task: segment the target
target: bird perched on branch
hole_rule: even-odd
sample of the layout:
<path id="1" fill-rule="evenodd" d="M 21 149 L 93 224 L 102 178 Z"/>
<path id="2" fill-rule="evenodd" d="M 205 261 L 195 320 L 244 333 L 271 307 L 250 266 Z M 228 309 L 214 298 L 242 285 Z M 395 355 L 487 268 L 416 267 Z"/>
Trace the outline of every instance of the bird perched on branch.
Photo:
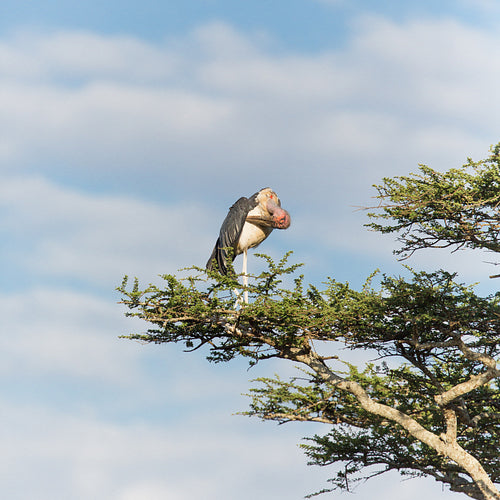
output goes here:
<path id="1" fill-rule="evenodd" d="M 242 197 L 232 205 L 221 227 L 219 235 L 211 256 L 206 265 L 208 270 L 218 270 L 222 275 L 227 275 L 227 264 L 229 257 L 233 260 L 238 255 L 243 253 L 243 273 L 245 287 L 247 283 L 247 252 L 249 248 L 254 248 L 267 238 L 273 229 L 287 229 L 290 225 L 291 220 L 288 212 L 281 208 L 281 203 L 276 193 L 271 188 L 264 188 L 248 198 Z M 248 302 L 246 291 L 245 293 L 245 302 Z"/>

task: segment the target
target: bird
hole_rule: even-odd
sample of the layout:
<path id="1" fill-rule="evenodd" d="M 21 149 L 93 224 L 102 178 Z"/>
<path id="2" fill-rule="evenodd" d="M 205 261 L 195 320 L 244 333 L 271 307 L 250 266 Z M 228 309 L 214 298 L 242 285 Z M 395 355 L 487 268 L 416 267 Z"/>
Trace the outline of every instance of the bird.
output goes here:
<path id="1" fill-rule="evenodd" d="M 266 239 L 274 229 L 287 229 L 291 222 L 290 214 L 282 208 L 280 200 L 276 193 L 271 188 L 266 187 L 247 198 L 242 196 L 231 206 L 227 215 L 222 224 L 218 238 L 206 266 L 206 270 L 216 270 L 223 275 L 228 275 L 227 266 L 229 259 L 234 260 L 237 255 L 243 254 L 243 267 L 242 271 L 245 287 L 247 283 L 247 250 L 256 247 Z M 245 290 L 245 302 L 248 303 L 248 294 Z"/>

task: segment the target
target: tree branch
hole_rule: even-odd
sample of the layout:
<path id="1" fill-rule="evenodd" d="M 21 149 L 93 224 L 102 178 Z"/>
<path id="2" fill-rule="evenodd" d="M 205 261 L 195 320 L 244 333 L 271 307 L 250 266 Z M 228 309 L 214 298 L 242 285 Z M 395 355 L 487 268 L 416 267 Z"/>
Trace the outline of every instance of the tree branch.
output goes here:
<path id="1" fill-rule="evenodd" d="M 348 381 L 331 371 L 325 363 L 313 352 L 306 355 L 298 355 L 295 359 L 305 364 L 314 370 L 320 378 L 330 385 L 349 392 L 355 396 L 361 405 L 366 411 L 397 423 L 403 427 L 406 431 L 418 440 L 435 450 L 440 454 L 448 457 L 469 473 L 481 491 L 485 500 L 500 500 L 500 493 L 478 460 L 465 451 L 453 438 L 450 442 L 448 438 L 455 435 L 454 424 L 450 423 L 450 434 L 444 439 L 427 430 L 415 420 L 397 409 L 385 405 L 372 400 L 366 391 L 356 382 Z"/>

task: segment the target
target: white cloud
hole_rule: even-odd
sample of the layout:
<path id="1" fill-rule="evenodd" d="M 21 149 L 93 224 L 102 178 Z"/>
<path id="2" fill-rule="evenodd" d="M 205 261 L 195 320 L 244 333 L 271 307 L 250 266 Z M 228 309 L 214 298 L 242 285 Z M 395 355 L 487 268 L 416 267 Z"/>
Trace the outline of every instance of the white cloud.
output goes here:
<path id="1" fill-rule="evenodd" d="M 26 377 L 36 377 L 48 375 L 79 378 L 121 385 L 130 383 L 141 375 L 140 352 L 131 345 L 119 340 L 118 336 L 126 332 L 131 325 L 122 318 L 120 308 L 113 302 L 107 302 L 99 298 L 70 290 L 61 290 L 46 288 L 39 288 L 28 291 L 0 295 L 0 307 L 5 335 L 0 340 L 2 356 L 0 370 L 6 378 L 16 372 Z"/>
<path id="2" fill-rule="evenodd" d="M 167 78 L 171 75 L 177 63 L 174 54 L 132 37 L 126 36 L 115 36 L 111 37 L 83 31 L 62 31 L 50 34 L 23 30 L 0 43 L 0 70 L 6 79 L 37 82 L 58 80 L 71 84 L 84 82 L 94 78 L 125 81 L 150 82 Z"/>
<path id="3" fill-rule="evenodd" d="M 179 500 L 198 498 L 223 500 L 255 498 L 256 492 L 281 492 L 300 498 L 314 486 L 312 480 L 324 474 L 311 471 L 309 478 L 303 480 L 297 472 L 304 467 L 304 458 L 291 437 L 297 437 L 295 432 L 274 433 L 275 429 L 262 429 L 258 436 L 249 432 L 250 423 L 240 417 L 215 418 L 209 413 L 201 414 L 191 422 L 187 421 L 155 424 L 139 422 L 111 423 L 85 415 L 75 415 L 65 412 L 50 411 L 32 406 L 14 407 L 1 402 L 4 425 L 0 431 L 3 447 L 0 468 L 5 473 L 1 475 L 0 484 L 5 495 L 21 498 L 37 498 L 41 500 L 57 498 L 118 500 L 168 498 Z"/>
<path id="4" fill-rule="evenodd" d="M 212 243 L 202 232 L 209 219 L 208 210 L 192 202 L 183 202 L 165 207 L 160 205 L 121 196 L 92 195 L 58 186 L 39 177 L 5 178 L 0 188 L 0 205 L 5 209 L 0 224 L 0 228 L 10 239 L 18 242 L 18 250 L 11 258 L 27 269 L 45 277 L 52 276 L 70 277 L 96 284 L 100 283 L 112 288 L 118 285 L 125 274 L 134 274 L 153 277 L 198 262 L 201 266 L 208 257 Z"/>
<path id="5" fill-rule="evenodd" d="M 460 0 L 459 3 L 472 11 L 488 16 L 487 19 L 491 21 L 495 19 L 495 17 L 500 11 L 500 7 L 498 3 L 494 0 Z"/>
<path id="6" fill-rule="evenodd" d="M 154 176 L 168 187 L 168 179 L 199 194 L 207 183 L 220 193 L 220 185 L 229 182 L 235 173 L 247 182 L 253 177 L 277 179 L 289 187 L 307 164 L 308 174 L 301 179 L 312 188 L 320 183 L 332 191 L 345 192 L 341 185 L 350 181 L 341 168 L 347 164 L 356 171 L 376 175 L 405 171 L 419 161 L 446 162 L 446 167 L 470 154 L 482 154 L 495 138 L 495 111 L 500 105 L 494 83 L 500 74 L 500 39 L 496 33 L 482 32 L 453 21 L 410 21 L 400 24 L 371 16 L 362 19 L 345 47 L 312 55 L 276 52 L 258 37 L 246 37 L 221 22 L 203 26 L 184 37 L 152 45 L 132 38 L 108 37 L 87 33 L 23 34 L 2 42 L 7 77 L 2 84 L 2 143 L 0 147 L 4 168 L 23 169 L 34 163 L 47 172 L 76 169 L 81 177 L 102 170 Z M 338 168 L 337 175 L 324 176 L 325 169 Z M 25 68 L 34 68 L 32 78 L 24 78 Z M 277 176 L 274 167 L 287 173 Z"/>
<path id="7" fill-rule="evenodd" d="M 263 498 L 300 498 L 325 486 L 325 479 L 334 472 L 325 468 L 306 468 L 305 459 L 296 444 L 304 429 L 297 426 L 280 427 L 244 420 L 240 417 L 215 418 L 209 414 L 200 414 L 190 422 L 175 423 L 109 422 L 86 415 L 73 415 L 66 412 L 50 411 L 33 406 L 15 407 L 1 402 L 4 426 L 0 429 L 3 450 L 0 459 L 0 487 L 8 498 L 35 498 L 42 500 L 57 498 L 108 500 L 154 500 L 158 499 L 189 500 L 196 498 L 223 500 Z M 401 483 L 396 474 L 390 486 L 391 498 L 420 499 L 423 489 L 431 496 L 439 491 L 439 486 L 430 482 L 417 481 Z M 356 489 L 357 498 L 375 500 L 387 498 L 387 477 Z M 440 492 L 445 499 L 450 495 Z"/>
<path id="8" fill-rule="evenodd" d="M 173 89 L 142 89 L 124 84 L 95 82 L 82 88 L 71 89 L 4 83 L 1 87 L 1 106 L 4 112 L 0 122 L 3 138 L 2 150 L 3 169 L 19 171 L 22 165 L 32 165 L 36 158 L 41 162 L 50 162 L 52 170 L 65 172 L 72 169 L 79 169 L 95 173 L 102 169 L 119 174 L 124 171 L 132 169 L 139 174 L 155 173 L 164 183 L 168 177 L 178 177 L 180 150 L 189 146 L 192 141 L 205 141 L 212 138 L 214 129 L 220 128 L 220 123 L 224 124 L 231 113 L 230 105 L 222 101 L 218 102 L 188 91 Z"/>

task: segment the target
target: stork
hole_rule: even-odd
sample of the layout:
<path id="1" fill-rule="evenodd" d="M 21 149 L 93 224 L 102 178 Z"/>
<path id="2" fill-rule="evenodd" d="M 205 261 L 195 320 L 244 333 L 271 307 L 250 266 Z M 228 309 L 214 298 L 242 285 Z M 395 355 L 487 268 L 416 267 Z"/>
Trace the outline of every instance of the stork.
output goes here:
<path id="1" fill-rule="evenodd" d="M 288 212 L 281 208 L 281 203 L 277 195 L 272 189 L 267 187 L 262 189 L 248 198 L 242 197 L 232 205 L 221 227 L 219 235 L 211 256 L 206 265 L 207 270 L 218 270 L 222 275 L 227 275 L 227 265 L 231 248 L 232 250 L 232 261 L 238 255 L 243 253 L 243 281 L 246 288 L 248 284 L 247 265 L 247 252 L 249 248 L 255 248 L 267 238 L 273 229 L 287 229 L 290 225 L 291 220 Z M 248 304 L 248 293 L 245 289 L 244 300 Z"/>

